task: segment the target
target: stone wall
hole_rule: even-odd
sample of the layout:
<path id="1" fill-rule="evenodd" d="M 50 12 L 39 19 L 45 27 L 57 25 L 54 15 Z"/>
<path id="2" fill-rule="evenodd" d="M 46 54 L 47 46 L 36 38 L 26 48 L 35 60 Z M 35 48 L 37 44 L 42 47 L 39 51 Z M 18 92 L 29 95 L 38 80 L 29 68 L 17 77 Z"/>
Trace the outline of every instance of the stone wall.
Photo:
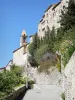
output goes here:
<path id="1" fill-rule="evenodd" d="M 25 66 L 27 62 L 27 58 L 29 54 L 27 51 L 28 51 L 28 46 L 27 44 L 26 48 L 23 46 L 17 50 L 18 51 L 13 52 L 13 64 L 20 66 Z"/>
<path id="2" fill-rule="evenodd" d="M 20 48 L 14 52 L 13 53 L 13 64 L 21 66 L 25 65 L 24 64 L 24 47 L 22 47 Z"/>
<path id="3" fill-rule="evenodd" d="M 66 100 L 75 100 L 75 52 L 74 52 L 66 67 L 63 74 L 64 80 L 63 84 L 65 92 Z"/>
<path id="4" fill-rule="evenodd" d="M 32 78 L 36 81 L 36 84 L 43 84 L 41 85 L 45 84 L 54 85 L 60 86 L 61 82 L 61 75 L 57 68 L 54 67 L 50 68 L 49 73 L 39 73 L 37 69 L 38 68 L 34 68 L 30 67 L 28 69 L 28 76 Z"/>

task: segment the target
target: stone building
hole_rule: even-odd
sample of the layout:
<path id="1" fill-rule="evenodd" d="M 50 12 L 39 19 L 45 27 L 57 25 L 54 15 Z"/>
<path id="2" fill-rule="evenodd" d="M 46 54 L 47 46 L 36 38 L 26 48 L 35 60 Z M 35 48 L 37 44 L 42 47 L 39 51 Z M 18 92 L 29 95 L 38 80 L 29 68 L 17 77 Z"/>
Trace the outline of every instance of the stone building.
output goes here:
<path id="1" fill-rule="evenodd" d="M 30 35 L 30 43 L 34 42 L 33 41 L 33 39 L 34 35 Z"/>
<path id="2" fill-rule="evenodd" d="M 68 2 L 66 2 L 70 0 L 62 0 L 56 4 L 51 5 L 48 7 L 44 13 L 44 16 L 43 14 L 42 18 L 39 23 L 38 28 L 38 35 L 40 38 L 44 36 L 45 32 L 46 30 L 47 32 L 47 27 L 51 28 L 50 29 L 51 31 L 53 27 L 56 29 L 60 27 L 60 23 L 59 22 L 61 18 L 60 15 L 61 15 L 61 11 L 65 9 L 65 7 L 68 7 Z"/>
<path id="3" fill-rule="evenodd" d="M 27 59 L 27 55 L 29 55 L 28 50 L 28 43 L 26 41 L 27 35 L 25 31 L 23 30 L 20 37 L 20 47 L 13 51 L 13 59 L 9 61 L 5 68 L 6 70 L 10 70 L 11 69 L 11 65 L 16 64 L 14 65 L 20 66 L 24 66 L 22 67 L 26 66 L 27 61 L 26 63 Z"/>
<path id="4" fill-rule="evenodd" d="M 27 36 L 25 31 L 23 30 L 21 35 L 20 38 L 20 47 L 13 51 L 13 64 L 21 66 L 24 66 L 25 64 L 24 58 L 27 52 L 27 47 L 28 45 L 26 41 Z"/>

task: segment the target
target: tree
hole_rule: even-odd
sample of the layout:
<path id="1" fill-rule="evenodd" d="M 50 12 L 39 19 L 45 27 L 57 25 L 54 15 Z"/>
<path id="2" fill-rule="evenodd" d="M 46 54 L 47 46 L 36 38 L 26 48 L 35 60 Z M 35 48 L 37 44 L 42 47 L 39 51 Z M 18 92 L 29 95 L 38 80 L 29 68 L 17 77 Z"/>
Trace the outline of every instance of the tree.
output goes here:
<path id="1" fill-rule="evenodd" d="M 18 86 L 16 85 L 20 84 L 25 82 L 25 79 L 24 82 L 23 81 L 22 73 L 23 71 L 22 67 L 17 66 L 13 65 L 12 67 L 11 65 L 11 69 L 12 70 L 8 71 L 7 70 L 0 73 L 0 93 L 5 93 L 8 94 L 12 92 L 15 86 Z M 1 94 L 0 95 L 1 97 Z"/>
<path id="2" fill-rule="evenodd" d="M 37 37 L 37 48 L 39 48 L 41 43 L 41 42 L 38 36 Z"/>
<path id="3" fill-rule="evenodd" d="M 34 53 L 37 48 L 37 33 L 36 33 L 33 38 L 33 42 L 29 45 L 29 51 L 32 56 L 34 56 Z"/>
<path id="4" fill-rule="evenodd" d="M 48 45 L 48 49 L 49 51 L 53 51 L 54 44 L 55 40 L 55 30 L 53 26 L 52 31 L 50 31 L 49 27 L 48 30 L 46 34 L 45 35 L 46 39 L 45 40 Z"/>
<path id="5" fill-rule="evenodd" d="M 47 27 L 47 31 L 45 33 L 45 37 L 44 35 L 43 40 L 45 44 L 49 44 L 50 36 L 51 32 L 49 28 L 50 27 Z"/>
<path id="6" fill-rule="evenodd" d="M 11 66 L 11 70 L 17 77 L 21 77 L 23 72 L 24 72 L 24 71 L 23 67 L 18 66 L 14 65 Z"/>
<path id="7" fill-rule="evenodd" d="M 34 50 L 37 49 L 37 32 L 34 36 L 33 41 L 33 46 Z"/>
<path id="8" fill-rule="evenodd" d="M 64 32 L 62 27 L 61 27 L 57 29 L 56 41 L 59 42 L 57 41 L 61 41 L 65 33 L 66 32 Z"/>
<path id="9" fill-rule="evenodd" d="M 75 27 L 75 4 L 74 0 L 69 0 L 69 3 L 67 9 L 66 7 L 64 11 L 62 11 L 61 19 L 60 22 L 61 26 L 65 32 L 72 28 L 74 25 Z"/>
<path id="10" fill-rule="evenodd" d="M 40 46 L 44 44 L 44 40 L 41 36 L 40 42 Z"/>

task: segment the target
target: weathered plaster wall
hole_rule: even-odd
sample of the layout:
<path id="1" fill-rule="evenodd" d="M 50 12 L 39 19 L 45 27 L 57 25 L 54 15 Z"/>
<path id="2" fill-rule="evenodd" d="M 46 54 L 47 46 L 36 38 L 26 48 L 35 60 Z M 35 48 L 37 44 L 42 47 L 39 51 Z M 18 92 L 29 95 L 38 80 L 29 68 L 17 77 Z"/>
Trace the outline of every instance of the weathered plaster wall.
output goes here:
<path id="1" fill-rule="evenodd" d="M 66 98 L 66 100 L 75 100 L 75 52 L 74 52 L 66 67 L 63 74 L 64 76 L 64 81 L 63 84 L 64 82 L 64 87 Z"/>
<path id="2" fill-rule="evenodd" d="M 7 68 L 5 69 L 10 71 L 11 68 L 10 67 L 12 66 L 13 62 L 13 60 L 10 60 L 6 67 Z"/>
<path id="3" fill-rule="evenodd" d="M 21 47 L 20 49 L 13 53 L 13 64 L 21 66 L 25 65 L 24 64 L 24 56 L 23 58 L 24 54 L 24 47 Z"/>

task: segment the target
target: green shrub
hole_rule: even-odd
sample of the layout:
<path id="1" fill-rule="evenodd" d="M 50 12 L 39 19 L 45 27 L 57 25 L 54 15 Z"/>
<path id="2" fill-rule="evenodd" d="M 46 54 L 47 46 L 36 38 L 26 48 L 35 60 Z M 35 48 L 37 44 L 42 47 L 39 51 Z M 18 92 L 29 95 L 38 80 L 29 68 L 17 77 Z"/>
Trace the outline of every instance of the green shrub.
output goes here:
<path id="1" fill-rule="evenodd" d="M 33 84 L 36 83 L 32 80 L 31 80 L 27 83 L 29 84 Z"/>
<path id="2" fill-rule="evenodd" d="M 34 58 L 33 56 L 29 56 L 28 59 L 28 60 L 32 67 L 37 67 L 38 65 L 38 64 Z"/>
<path id="3" fill-rule="evenodd" d="M 2 96 L 6 94 L 8 95 L 10 93 L 14 91 L 14 87 L 18 85 L 19 84 L 25 83 L 24 82 L 23 78 L 21 74 L 22 74 L 22 68 L 18 66 L 13 65 L 12 67 L 11 65 L 11 70 L 9 71 L 4 71 L 0 73 L 0 96 Z"/>
<path id="4" fill-rule="evenodd" d="M 62 60 L 65 67 L 66 65 L 70 59 L 70 58 L 72 55 L 75 49 L 75 46 L 72 40 L 70 40 L 66 39 L 68 40 L 63 40 L 61 43 L 60 48 L 59 48 L 62 55 Z"/>
<path id="5" fill-rule="evenodd" d="M 29 52 L 33 57 L 34 53 L 34 50 L 33 43 L 31 43 L 28 47 Z"/>
<path id="6" fill-rule="evenodd" d="M 39 68 L 38 66 L 38 71 L 39 73 L 43 72 L 48 73 L 50 68 L 51 68 L 51 67 L 56 65 L 56 62 L 55 61 L 47 60 L 48 61 L 41 62 Z"/>
<path id="7" fill-rule="evenodd" d="M 5 92 L 0 91 L 0 100 L 2 100 L 3 97 L 9 95 Z"/>
<path id="8" fill-rule="evenodd" d="M 61 71 L 61 63 L 59 62 L 58 61 L 56 65 L 59 71 L 60 73 Z"/>
<path id="9" fill-rule="evenodd" d="M 61 96 L 62 99 L 65 100 L 65 93 L 62 93 Z"/>
<path id="10" fill-rule="evenodd" d="M 29 79 L 28 84 L 29 89 L 32 89 L 33 88 L 33 84 L 34 84 L 36 83 L 32 80 L 30 80 Z"/>
<path id="11" fill-rule="evenodd" d="M 11 67 L 11 71 L 18 77 L 21 77 L 24 70 L 24 68 L 19 66 L 12 65 Z"/>
<path id="12" fill-rule="evenodd" d="M 59 55 L 57 55 L 57 61 L 56 65 L 59 71 L 60 73 L 61 71 L 61 56 Z"/>
<path id="13" fill-rule="evenodd" d="M 48 48 L 47 49 L 48 45 L 46 44 L 42 45 L 39 49 L 36 50 L 34 57 L 37 63 L 40 64 L 41 57 L 46 53 Z"/>
<path id="14" fill-rule="evenodd" d="M 38 47 L 39 48 L 40 43 L 40 39 L 38 38 L 37 33 L 33 36 L 33 41 L 28 47 L 28 49 L 31 55 L 34 56 L 35 51 Z"/>

